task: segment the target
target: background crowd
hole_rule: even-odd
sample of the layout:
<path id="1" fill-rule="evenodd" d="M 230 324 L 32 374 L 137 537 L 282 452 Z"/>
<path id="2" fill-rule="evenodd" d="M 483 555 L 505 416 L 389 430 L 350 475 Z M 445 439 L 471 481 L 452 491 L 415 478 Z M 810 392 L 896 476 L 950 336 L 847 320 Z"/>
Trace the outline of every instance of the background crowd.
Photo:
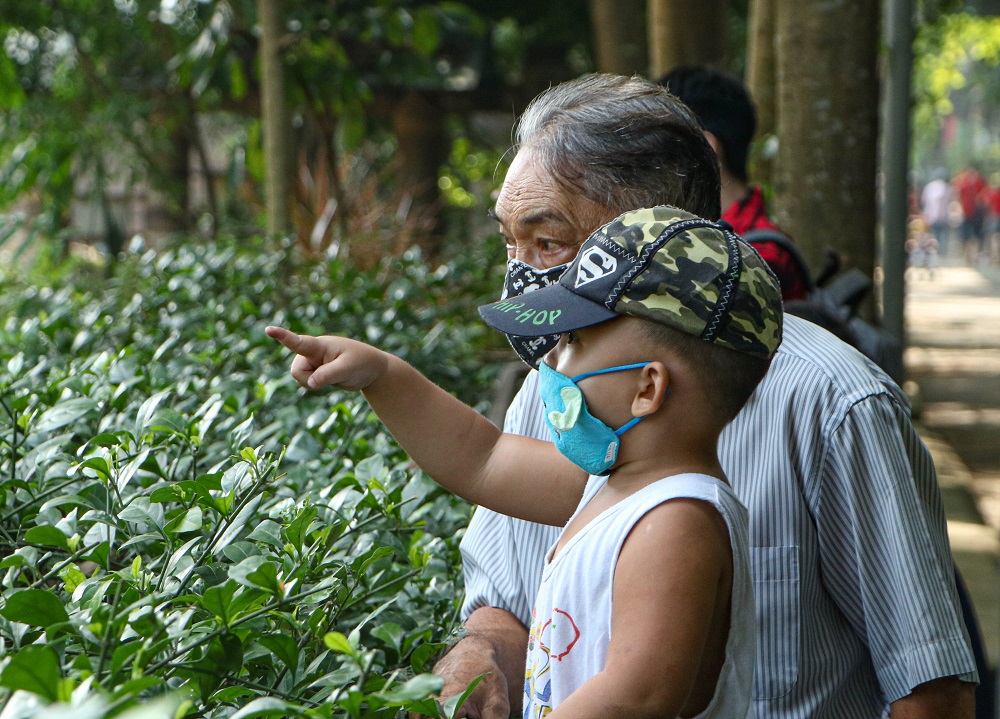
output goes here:
<path id="1" fill-rule="evenodd" d="M 996 172 L 987 177 L 975 166 L 967 166 L 952 176 L 944 169 L 937 169 L 919 191 L 915 190 L 912 197 L 910 232 L 907 246 L 911 266 L 923 267 L 931 271 L 942 260 L 951 259 L 975 266 L 1000 265 L 1000 172 Z"/>

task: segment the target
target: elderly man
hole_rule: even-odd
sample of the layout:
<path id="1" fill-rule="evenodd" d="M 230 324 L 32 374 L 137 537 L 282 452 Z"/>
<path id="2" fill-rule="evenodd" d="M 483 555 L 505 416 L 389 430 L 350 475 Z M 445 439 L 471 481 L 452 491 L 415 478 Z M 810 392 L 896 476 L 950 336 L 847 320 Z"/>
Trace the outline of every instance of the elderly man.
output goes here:
<path id="1" fill-rule="evenodd" d="M 756 717 L 908 718 L 972 716 L 975 666 L 957 603 L 944 516 L 931 458 L 911 426 L 905 395 L 873 364 L 826 332 L 796 317 L 786 317 L 784 340 L 762 385 L 720 439 L 720 460 L 734 488 L 750 511 L 751 559 L 757 606 L 758 645 L 753 710 Z M 535 99 L 519 122 L 515 157 L 493 210 L 508 244 L 509 261 L 505 295 L 517 294 L 554 280 L 590 232 L 627 209 L 668 203 L 709 218 L 719 217 L 719 175 L 714 153 L 691 113 L 663 89 L 642 79 L 599 75 L 555 86 Z M 475 676 L 487 675 L 466 706 L 469 718 L 504 719 L 521 702 L 527 629 L 546 551 L 560 530 L 519 521 L 479 508 L 462 543 L 466 574 L 465 635 L 434 668 L 446 679 L 444 695 L 460 692 Z M 507 415 L 505 430 L 547 439 L 535 371 L 530 373 Z M 510 338 L 520 357 L 533 364 L 548 348 L 548 342 Z"/>

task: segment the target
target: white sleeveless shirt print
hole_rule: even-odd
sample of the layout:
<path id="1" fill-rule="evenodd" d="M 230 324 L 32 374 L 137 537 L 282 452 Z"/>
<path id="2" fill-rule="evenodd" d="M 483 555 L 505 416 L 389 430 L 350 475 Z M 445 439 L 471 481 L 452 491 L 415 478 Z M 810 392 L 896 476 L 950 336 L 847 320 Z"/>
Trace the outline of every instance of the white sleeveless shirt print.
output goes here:
<path id="1" fill-rule="evenodd" d="M 746 717 L 750 707 L 755 651 L 754 608 L 749 564 L 747 511 L 726 483 L 704 474 L 682 474 L 659 480 L 601 513 L 578 532 L 552 561 L 554 546 L 548 550 L 542 581 L 535 603 L 530 630 L 524 690 L 524 719 L 542 719 L 582 684 L 603 669 L 611 636 L 613 578 L 618 557 L 631 528 L 650 510 L 671 499 L 690 498 L 711 502 L 724 519 L 729 530 L 733 559 L 733 585 L 730 628 L 726 649 L 726 658 L 710 705 L 696 719 Z M 607 477 L 590 477 L 577 514 L 607 481 Z"/>

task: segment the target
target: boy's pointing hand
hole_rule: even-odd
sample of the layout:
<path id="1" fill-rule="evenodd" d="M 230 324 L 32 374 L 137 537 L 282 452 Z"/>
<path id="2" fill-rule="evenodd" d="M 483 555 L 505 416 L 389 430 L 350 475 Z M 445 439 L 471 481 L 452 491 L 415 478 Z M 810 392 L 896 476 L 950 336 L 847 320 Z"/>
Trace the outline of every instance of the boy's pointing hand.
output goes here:
<path id="1" fill-rule="evenodd" d="M 346 390 L 361 391 L 381 377 L 387 369 L 389 355 L 375 348 L 357 341 L 335 336 L 319 336 L 299 335 L 281 327 L 269 326 L 265 328 L 266 334 L 294 352 L 296 356 L 291 366 L 291 375 L 301 386 L 312 389 L 333 385 Z"/>

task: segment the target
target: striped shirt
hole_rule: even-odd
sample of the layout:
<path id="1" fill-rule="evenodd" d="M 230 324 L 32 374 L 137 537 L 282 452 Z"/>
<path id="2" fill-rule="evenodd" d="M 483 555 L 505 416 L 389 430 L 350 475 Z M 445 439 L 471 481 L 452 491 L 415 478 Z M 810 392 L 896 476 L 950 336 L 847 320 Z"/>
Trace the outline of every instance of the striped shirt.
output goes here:
<path id="1" fill-rule="evenodd" d="M 720 438 L 719 453 L 728 478 L 750 513 L 751 570 L 754 581 L 758 633 L 753 716 L 771 719 L 875 719 L 889 716 L 889 703 L 909 694 L 918 684 L 955 674 L 968 681 L 978 680 L 969 639 L 960 613 L 942 503 L 931 458 L 911 424 L 906 397 L 890 379 L 863 356 L 818 327 L 793 316 L 785 316 L 784 339 L 761 386 Z M 547 550 L 561 529 L 528 523 L 478 508 L 461 545 L 466 581 L 465 617 L 479 606 L 499 607 L 514 613 L 527 627 Z M 504 430 L 548 440 L 535 373 L 530 373 L 508 412 Z"/>

